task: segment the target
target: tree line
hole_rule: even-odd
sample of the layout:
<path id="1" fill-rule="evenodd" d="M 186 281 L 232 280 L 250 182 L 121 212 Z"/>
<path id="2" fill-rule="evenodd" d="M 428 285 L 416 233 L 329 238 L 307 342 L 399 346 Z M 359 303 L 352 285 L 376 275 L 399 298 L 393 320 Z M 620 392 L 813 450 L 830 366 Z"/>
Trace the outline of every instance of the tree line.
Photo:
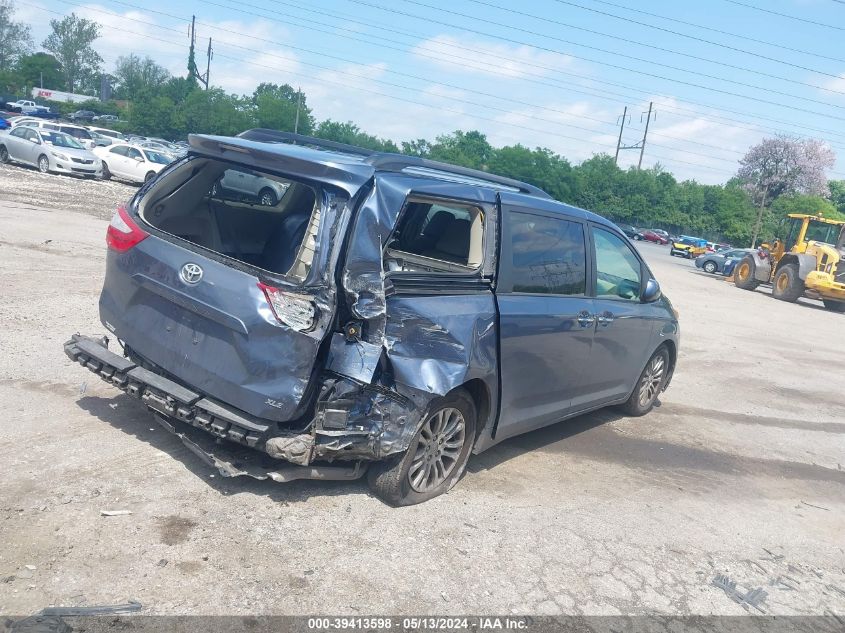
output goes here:
<path id="1" fill-rule="evenodd" d="M 824 142 L 779 136 L 752 147 L 740 162 L 736 176 L 722 185 L 705 185 L 692 180 L 679 181 L 659 164 L 650 169 L 619 168 L 612 157 L 601 153 L 576 164 L 547 148 L 514 145 L 495 148 L 480 131 L 456 131 L 431 140 L 417 139 L 398 143 L 369 134 L 350 121 L 316 120 L 305 94 L 286 84 L 261 83 L 250 95 L 231 95 L 219 87 L 201 88 L 192 72 L 175 77 L 151 58 L 132 55 L 118 58 L 110 74 L 104 71 L 102 58 L 93 47 L 101 31 L 98 23 L 71 14 L 60 20 L 51 20 L 51 33 L 35 53 L 29 26 L 15 21 L 13 0 L 0 0 L 0 92 L 22 96 L 42 81 L 47 88 L 96 94 L 104 82 L 111 88 L 111 100 L 57 105 L 64 114 L 77 108 L 121 116 L 118 130 L 179 140 L 191 133 L 234 135 L 254 126 L 294 132 L 382 151 L 400 152 L 496 173 L 540 186 L 556 199 L 600 213 L 619 223 L 696 235 L 741 246 L 774 235 L 776 222 L 788 212 L 820 212 L 845 219 L 845 181 L 828 181 L 825 175 L 836 159 Z"/>

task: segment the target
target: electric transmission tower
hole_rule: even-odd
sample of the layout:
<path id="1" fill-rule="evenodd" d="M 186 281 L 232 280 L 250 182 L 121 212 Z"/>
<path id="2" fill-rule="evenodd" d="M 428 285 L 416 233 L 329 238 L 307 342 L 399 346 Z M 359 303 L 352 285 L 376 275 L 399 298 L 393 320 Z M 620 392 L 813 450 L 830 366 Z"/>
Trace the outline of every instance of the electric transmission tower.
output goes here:
<path id="1" fill-rule="evenodd" d="M 653 102 L 650 102 L 648 112 L 641 112 L 641 122 L 644 115 L 645 117 L 645 126 L 642 140 L 632 145 L 622 145 L 622 139 L 626 118 L 630 120 L 627 114 L 627 105 L 625 108 L 622 116 L 615 158 L 615 163 L 618 163 L 619 150 L 639 149 L 640 153 L 637 168 L 641 168 L 650 122 L 653 117 L 656 121 L 656 111 L 653 110 Z"/>

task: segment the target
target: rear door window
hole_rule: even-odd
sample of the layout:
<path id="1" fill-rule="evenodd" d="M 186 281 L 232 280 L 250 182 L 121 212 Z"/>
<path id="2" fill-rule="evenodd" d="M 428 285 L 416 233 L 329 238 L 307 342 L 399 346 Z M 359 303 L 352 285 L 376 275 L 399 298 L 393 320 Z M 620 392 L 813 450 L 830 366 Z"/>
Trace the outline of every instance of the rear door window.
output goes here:
<path id="1" fill-rule="evenodd" d="M 581 223 L 564 219 L 512 211 L 507 214 L 511 244 L 511 269 L 512 291 L 524 293 L 566 295 L 584 295 L 586 291 L 587 268 L 584 227 Z"/>
<path id="2" fill-rule="evenodd" d="M 390 271 L 423 272 L 469 272 L 478 270 L 483 260 L 484 214 L 480 208 L 455 202 L 423 200 L 411 198 L 407 203 L 397 227 L 386 249 L 386 269 Z"/>

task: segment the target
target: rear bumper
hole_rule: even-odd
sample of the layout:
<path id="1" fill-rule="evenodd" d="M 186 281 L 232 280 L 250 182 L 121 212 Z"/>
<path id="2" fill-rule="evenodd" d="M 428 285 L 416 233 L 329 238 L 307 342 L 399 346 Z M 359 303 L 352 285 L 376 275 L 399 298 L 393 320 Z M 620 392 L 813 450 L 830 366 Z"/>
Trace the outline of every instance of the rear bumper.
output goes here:
<path id="1" fill-rule="evenodd" d="M 362 429 L 330 430 L 314 423 L 309 431 L 283 430 L 274 422 L 260 419 L 197 392 L 190 388 L 110 351 L 106 337 L 98 339 L 77 334 L 63 345 L 66 355 L 111 385 L 140 400 L 152 411 L 163 426 L 178 436 L 189 449 L 226 476 L 248 475 L 255 478 L 288 481 L 295 479 L 355 479 L 365 471 L 363 462 L 380 458 L 379 447 L 373 434 Z M 352 465 L 336 466 L 313 464 L 314 460 L 351 460 Z"/>

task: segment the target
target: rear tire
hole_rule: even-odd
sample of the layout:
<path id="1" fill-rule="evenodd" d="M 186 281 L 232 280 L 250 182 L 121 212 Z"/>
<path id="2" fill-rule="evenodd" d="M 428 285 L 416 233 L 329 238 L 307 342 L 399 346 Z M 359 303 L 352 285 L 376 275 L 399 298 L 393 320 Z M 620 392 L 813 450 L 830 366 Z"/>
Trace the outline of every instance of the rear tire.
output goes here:
<path id="1" fill-rule="evenodd" d="M 259 203 L 263 206 L 275 206 L 278 201 L 275 193 L 272 189 L 268 188 L 264 188 L 259 191 Z"/>
<path id="2" fill-rule="evenodd" d="M 804 293 L 805 288 L 804 283 L 799 276 L 799 267 L 795 264 L 786 264 L 777 271 L 773 281 L 772 296 L 777 299 L 788 302 L 796 302 Z"/>
<path id="3" fill-rule="evenodd" d="M 839 301 L 827 299 L 823 299 L 823 303 L 826 309 L 833 312 L 840 313 L 845 313 L 845 301 Z"/>
<path id="4" fill-rule="evenodd" d="M 716 273 L 718 268 L 714 261 L 706 261 L 702 267 L 705 272 L 712 274 Z"/>
<path id="5" fill-rule="evenodd" d="M 37 163 L 38 168 L 41 173 L 49 173 L 49 158 L 43 154 L 39 156 Z"/>
<path id="6" fill-rule="evenodd" d="M 654 404 L 665 385 L 669 375 L 670 359 L 668 349 L 664 346 L 660 346 L 646 364 L 628 400 L 618 407 L 626 414 L 635 418 L 646 414 L 653 408 Z"/>
<path id="7" fill-rule="evenodd" d="M 741 260 L 736 266 L 734 272 L 734 283 L 738 288 L 748 290 L 755 290 L 761 283 L 755 278 L 756 270 L 756 264 L 752 256 L 748 255 Z"/>
<path id="8" fill-rule="evenodd" d="M 7 164 L 10 160 L 8 151 L 6 147 L 0 144 L 0 163 Z"/>
<path id="9" fill-rule="evenodd" d="M 373 493 L 388 504 L 395 506 L 405 506 L 417 504 L 441 495 L 451 489 L 463 475 L 476 435 L 476 408 L 473 401 L 465 391 L 460 389 L 433 401 L 428 415 L 414 436 L 407 450 L 372 465 L 368 472 L 368 482 Z"/>
<path id="10" fill-rule="evenodd" d="M 102 179 L 105 180 L 110 180 L 112 176 L 107 164 L 104 162 L 102 162 Z"/>

